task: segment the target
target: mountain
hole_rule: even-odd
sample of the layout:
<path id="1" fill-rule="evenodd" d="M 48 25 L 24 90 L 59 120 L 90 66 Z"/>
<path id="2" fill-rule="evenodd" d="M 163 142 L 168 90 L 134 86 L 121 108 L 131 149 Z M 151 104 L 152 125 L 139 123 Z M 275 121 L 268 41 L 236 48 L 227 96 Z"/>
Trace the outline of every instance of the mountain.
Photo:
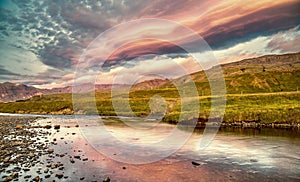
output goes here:
<path id="1" fill-rule="evenodd" d="M 51 94 L 62 93 L 69 93 L 73 90 L 72 89 L 71 87 L 58 88 L 48 89 L 41 89 L 30 86 L 29 86 L 22 84 L 18 84 L 7 82 L 3 83 L 0 83 L 0 101 L 3 102 L 10 102 L 20 100 L 25 100 L 34 96 L 41 95 Z"/>
<path id="2" fill-rule="evenodd" d="M 28 86 L 23 84 L 18 84 L 7 82 L 3 83 L 0 83 L 0 102 L 12 102 L 20 100 L 25 100 L 30 98 L 34 96 L 42 95 L 46 95 L 64 93 L 72 93 L 73 87 L 71 86 L 63 87 L 59 88 L 45 89 L 40 89 L 32 86 Z M 77 92 L 89 92 L 95 89 L 96 90 L 98 91 L 103 90 L 110 90 L 112 87 L 117 88 L 124 86 L 125 85 L 119 84 L 114 84 L 116 85 L 108 84 L 95 84 L 97 85 L 89 84 L 82 84 L 75 87 Z"/>
<path id="3" fill-rule="evenodd" d="M 154 79 L 150 80 L 147 80 L 142 82 L 136 83 L 138 84 L 133 85 L 131 89 L 134 90 L 144 90 L 156 88 L 160 87 L 170 82 L 170 80 L 166 79 Z"/>
<path id="4" fill-rule="evenodd" d="M 226 91 L 228 94 L 247 93 L 270 92 L 291 91 L 295 91 L 300 89 L 300 51 L 299 53 L 295 53 L 279 55 L 268 55 L 255 58 L 246 59 L 236 62 L 229 63 L 221 65 L 226 85 Z M 191 78 L 195 83 L 198 89 L 199 93 L 210 94 L 210 89 L 208 80 L 205 73 L 212 73 L 213 76 L 216 72 L 216 67 L 212 67 L 211 69 L 204 71 L 197 72 L 190 75 Z M 175 82 L 179 85 L 188 85 L 187 76 L 184 76 L 172 81 Z M 170 82 L 160 86 L 171 88 L 175 86 Z"/>
<path id="5" fill-rule="evenodd" d="M 245 93 L 270 92 L 293 91 L 300 89 L 300 51 L 299 53 L 295 53 L 279 55 L 269 55 L 247 59 L 236 62 L 229 63 L 221 65 L 222 68 L 228 94 Z M 0 83 L 0 102 L 10 102 L 20 100 L 25 100 L 37 95 L 42 95 L 62 93 L 72 93 L 72 87 L 70 86 L 61 88 L 45 89 L 40 89 L 30 86 L 6 82 L 4 83 Z M 188 85 L 187 76 L 184 76 L 173 80 L 154 79 L 141 82 L 136 84 L 131 87 L 131 90 L 143 90 L 165 88 L 174 88 L 174 81 L 179 85 Z M 209 83 L 205 73 L 210 72 L 214 73 L 217 69 L 214 67 L 208 70 L 197 72 L 190 75 L 190 76 L 197 86 L 199 93 L 206 94 L 210 93 Z M 115 84 L 117 85 L 107 84 L 100 84 L 96 85 L 88 84 L 83 84 L 75 87 L 77 92 L 87 92 L 91 91 L 95 88 L 97 90 L 110 90 L 112 87 L 117 88 L 121 88 L 129 85 Z"/>

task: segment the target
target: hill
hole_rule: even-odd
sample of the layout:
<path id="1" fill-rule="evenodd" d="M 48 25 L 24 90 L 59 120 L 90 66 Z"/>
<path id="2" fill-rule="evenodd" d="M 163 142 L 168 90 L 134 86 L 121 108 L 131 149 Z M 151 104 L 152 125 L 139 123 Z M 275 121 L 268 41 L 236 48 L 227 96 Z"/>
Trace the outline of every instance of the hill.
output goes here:
<path id="1" fill-rule="evenodd" d="M 299 58 L 300 52 L 295 54 L 275 55 L 265 56 L 222 65 L 226 84 L 227 94 L 227 102 L 225 114 L 223 122 L 248 122 L 271 123 L 300 123 L 300 94 L 297 90 L 300 86 L 300 69 Z M 83 94 L 78 97 L 79 101 L 73 110 L 72 93 L 35 96 L 29 99 L 17 102 L 4 103 L 0 103 L 0 112 L 17 113 L 67 114 L 97 114 L 109 116 L 116 115 L 111 96 L 110 90 L 110 86 L 106 86 L 98 89 L 95 96 L 96 100 L 97 112 L 92 108 L 92 104 L 94 95 L 88 94 Z M 155 95 L 159 95 L 166 100 L 166 114 L 163 119 L 165 122 L 176 123 L 181 112 L 181 107 L 180 96 L 177 90 L 171 82 L 177 82 L 182 83 L 189 91 L 189 84 L 185 76 L 174 80 L 162 80 L 158 79 L 141 82 L 131 88 L 129 95 L 130 108 L 126 108 L 122 113 L 117 113 L 126 116 L 131 116 L 130 109 L 138 116 L 143 116 L 148 115 L 151 111 L 149 105 L 150 98 Z M 191 75 L 197 86 L 199 97 L 192 98 L 189 102 L 190 110 L 199 98 L 200 101 L 200 108 L 199 121 L 207 121 L 210 112 L 211 100 L 209 85 L 204 70 Z M 113 98 L 122 106 L 126 106 L 126 96 L 121 91 Z M 214 72 L 215 67 L 206 71 Z M 86 92 L 88 87 L 83 87 Z M 120 88 L 127 85 L 120 85 Z M 161 107 L 157 104 L 156 107 Z"/>
<path id="2" fill-rule="evenodd" d="M 274 55 L 269 55 L 256 58 L 247 59 L 240 61 L 221 65 L 226 85 L 227 94 L 250 93 L 274 92 L 291 91 L 295 91 L 300 88 L 300 53 L 292 53 L 294 54 Z M 191 76 L 197 87 L 200 94 L 202 93 L 205 95 L 210 94 L 210 90 L 208 81 L 204 70 L 199 72 L 195 73 L 194 72 Z M 182 77 L 174 80 L 173 82 L 189 84 L 185 83 L 187 79 L 185 75 Z M 167 87 L 172 87 L 172 82 L 165 84 L 160 88 Z M 216 71 L 216 68 L 213 67 L 205 72 L 212 72 Z"/>

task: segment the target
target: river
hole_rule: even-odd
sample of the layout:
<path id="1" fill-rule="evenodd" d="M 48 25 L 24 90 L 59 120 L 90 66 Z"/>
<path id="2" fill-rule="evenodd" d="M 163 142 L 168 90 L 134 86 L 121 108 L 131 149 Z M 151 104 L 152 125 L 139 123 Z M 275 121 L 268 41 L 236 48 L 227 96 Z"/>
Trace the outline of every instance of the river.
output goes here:
<path id="1" fill-rule="evenodd" d="M 200 143 L 203 133 L 203 129 L 198 129 L 193 132 L 181 130 L 176 137 L 171 134 L 176 126 L 152 121 L 148 121 L 140 125 L 131 125 L 137 121 L 131 118 L 120 118 L 131 126 L 129 127 L 118 119 L 111 117 L 103 118 L 95 122 L 94 117 L 86 116 L 49 116 L 39 120 L 40 124 L 50 123 L 55 124 L 61 124 L 60 132 L 53 132 L 50 140 L 57 139 L 57 143 L 51 147 L 58 153 L 66 156 L 52 159 L 63 162 L 65 166 L 63 173 L 69 177 L 62 181 L 76 181 L 83 177 L 85 181 L 102 180 L 107 176 L 113 181 L 300 181 L 300 136 L 299 128 L 294 130 L 265 128 L 260 129 L 240 128 L 221 128 L 206 148 L 201 148 Z M 189 136 L 182 146 L 173 145 L 183 137 L 185 132 Z M 70 159 L 76 155 L 81 156 L 81 160 L 76 160 L 73 164 Z M 158 141 L 162 141 L 172 135 L 172 140 L 155 145 Z M 47 162 L 48 157 L 41 157 L 41 161 Z M 96 130 L 98 126 L 104 126 L 104 128 Z M 79 123 L 80 127 L 71 127 Z"/>

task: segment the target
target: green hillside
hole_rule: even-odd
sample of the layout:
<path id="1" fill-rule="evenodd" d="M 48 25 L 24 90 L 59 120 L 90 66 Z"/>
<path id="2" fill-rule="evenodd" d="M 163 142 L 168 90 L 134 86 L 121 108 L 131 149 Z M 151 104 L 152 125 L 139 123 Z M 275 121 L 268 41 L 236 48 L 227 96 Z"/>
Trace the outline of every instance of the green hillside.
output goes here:
<path id="1" fill-rule="evenodd" d="M 227 91 L 227 102 L 224 122 L 252 122 L 271 123 L 275 122 L 284 123 L 300 123 L 300 94 L 297 90 L 300 86 L 300 53 L 275 56 L 265 56 L 258 58 L 244 60 L 239 62 L 222 65 Z M 56 94 L 52 95 L 35 96 L 27 100 L 23 101 L 7 103 L 0 103 L 0 112 L 17 113 L 61 114 L 73 114 L 74 112 L 80 114 L 97 114 L 90 105 L 93 103 L 93 95 L 87 94 L 76 96 L 78 98 L 75 111 L 73 110 L 72 94 Z M 159 95 L 166 100 L 166 113 L 164 121 L 172 123 L 177 122 L 181 111 L 179 94 L 173 83 L 180 83 L 184 86 L 184 90 L 189 91 L 189 82 L 186 82 L 186 77 L 182 77 L 175 80 L 167 82 L 162 84 L 156 83 L 157 87 L 153 87 L 153 82 L 151 88 L 147 88 L 147 83 L 143 83 L 143 87 L 139 88 L 137 85 L 130 93 L 130 106 L 134 113 L 139 116 L 147 116 L 150 112 L 149 101 L 152 96 Z M 193 104 L 200 98 L 200 111 L 199 120 L 204 121 L 209 117 L 211 101 L 210 88 L 204 71 L 202 71 L 191 75 L 198 89 L 199 97 L 191 98 L 189 102 L 189 109 L 193 110 Z M 99 114 L 109 116 L 116 114 L 111 100 L 111 93 L 108 91 L 96 91 L 96 103 Z M 121 104 L 126 103 L 125 95 L 121 93 L 113 98 L 115 102 Z M 128 117 L 131 114 L 125 109 L 120 114 Z M 214 68 L 207 71 L 214 71 Z"/>

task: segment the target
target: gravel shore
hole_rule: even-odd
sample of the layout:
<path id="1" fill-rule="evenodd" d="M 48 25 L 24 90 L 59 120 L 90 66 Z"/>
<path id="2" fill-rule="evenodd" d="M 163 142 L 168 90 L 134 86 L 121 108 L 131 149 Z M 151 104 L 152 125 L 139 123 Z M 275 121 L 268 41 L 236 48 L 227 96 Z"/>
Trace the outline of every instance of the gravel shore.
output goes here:
<path id="1" fill-rule="evenodd" d="M 78 135 L 79 131 L 77 124 L 73 122 L 64 124 L 55 122 L 53 119 L 49 118 L 25 116 L 0 116 L 0 181 L 87 181 L 110 181 L 110 177 L 101 174 L 90 176 L 85 176 L 89 169 L 93 175 L 98 173 L 85 167 L 90 166 L 93 161 L 89 160 L 85 155 L 84 150 L 75 148 L 72 144 Z"/>

